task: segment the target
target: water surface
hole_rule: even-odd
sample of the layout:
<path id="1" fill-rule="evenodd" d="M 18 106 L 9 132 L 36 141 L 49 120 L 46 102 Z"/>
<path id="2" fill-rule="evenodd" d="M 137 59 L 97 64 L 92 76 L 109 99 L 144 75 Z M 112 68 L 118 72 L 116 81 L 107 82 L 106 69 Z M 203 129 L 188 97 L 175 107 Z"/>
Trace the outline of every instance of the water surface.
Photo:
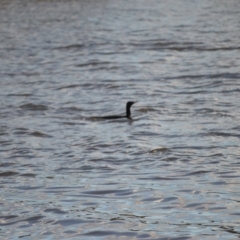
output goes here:
<path id="1" fill-rule="evenodd" d="M 213 239 L 236 239 L 240 237 L 239 217 L 240 151 L 239 147 L 240 129 L 240 94 L 239 20 L 240 8 L 239 1 L 89 1 L 40 1 L 30 2 L 1 0 L 0 19 L 0 102 L 0 166 L 1 196 L 0 233 L 1 239 Z M 138 101 L 132 108 L 133 120 L 98 120 L 95 116 L 124 113 L 126 101 Z"/>

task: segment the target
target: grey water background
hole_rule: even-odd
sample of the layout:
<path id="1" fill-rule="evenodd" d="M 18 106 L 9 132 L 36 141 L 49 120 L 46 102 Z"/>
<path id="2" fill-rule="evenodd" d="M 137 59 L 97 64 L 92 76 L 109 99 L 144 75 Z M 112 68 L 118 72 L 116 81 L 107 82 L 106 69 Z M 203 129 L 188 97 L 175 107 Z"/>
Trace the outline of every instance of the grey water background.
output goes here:
<path id="1" fill-rule="evenodd" d="M 0 6 L 0 205 L 0 239 L 225 239 L 236 239 L 240 237 L 240 111 L 240 2 L 236 0 L 200 1 L 144 1 L 140 0 L 116 1 L 99 0 L 65 1 L 1 1 Z M 124 113 L 126 101 L 138 101 L 132 108 L 133 120 L 97 120 L 95 116 Z"/>

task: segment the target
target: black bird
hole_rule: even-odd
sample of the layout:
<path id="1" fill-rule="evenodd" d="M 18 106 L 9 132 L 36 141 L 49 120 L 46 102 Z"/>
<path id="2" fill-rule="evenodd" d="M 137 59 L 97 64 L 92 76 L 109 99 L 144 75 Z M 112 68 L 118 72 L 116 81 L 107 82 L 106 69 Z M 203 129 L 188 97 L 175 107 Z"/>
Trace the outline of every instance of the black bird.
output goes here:
<path id="1" fill-rule="evenodd" d="M 126 108 L 126 115 L 121 115 L 123 116 L 119 115 L 114 115 L 100 117 L 103 119 L 113 119 L 126 118 L 131 119 L 131 112 L 130 110 L 131 106 L 136 102 L 129 101 L 128 103 L 127 101 Z"/>

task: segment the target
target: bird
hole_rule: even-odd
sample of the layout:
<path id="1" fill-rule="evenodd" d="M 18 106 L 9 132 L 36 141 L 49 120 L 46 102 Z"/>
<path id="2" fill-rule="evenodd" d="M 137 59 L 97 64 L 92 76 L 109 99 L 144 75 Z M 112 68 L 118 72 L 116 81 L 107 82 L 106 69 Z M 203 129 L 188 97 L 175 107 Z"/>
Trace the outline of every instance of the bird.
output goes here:
<path id="1" fill-rule="evenodd" d="M 134 102 L 130 101 L 126 103 L 126 115 L 113 115 L 100 117 L 103 119 L 114 119 L 125 118 L 132 119 L 131 117 L 131 113 L 130 109 L 133 104 L 137 102 Z"/>

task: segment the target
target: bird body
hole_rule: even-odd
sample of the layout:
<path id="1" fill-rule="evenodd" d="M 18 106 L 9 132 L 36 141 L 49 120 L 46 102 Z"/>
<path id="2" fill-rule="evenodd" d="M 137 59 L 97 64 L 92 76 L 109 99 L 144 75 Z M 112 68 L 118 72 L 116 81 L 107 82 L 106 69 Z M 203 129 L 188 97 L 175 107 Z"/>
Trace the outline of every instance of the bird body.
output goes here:
<path id="1" fill-rule="evenodd" d="M 126 108 L 126 115 L 113 115 L 100 117 L 103 119 L 113 119 L 126 118 L 131 119 L 131 112 L 130 110 L 131 106 L 136 102 L 129 101 L 128 103 L 127 101 Z"/>

